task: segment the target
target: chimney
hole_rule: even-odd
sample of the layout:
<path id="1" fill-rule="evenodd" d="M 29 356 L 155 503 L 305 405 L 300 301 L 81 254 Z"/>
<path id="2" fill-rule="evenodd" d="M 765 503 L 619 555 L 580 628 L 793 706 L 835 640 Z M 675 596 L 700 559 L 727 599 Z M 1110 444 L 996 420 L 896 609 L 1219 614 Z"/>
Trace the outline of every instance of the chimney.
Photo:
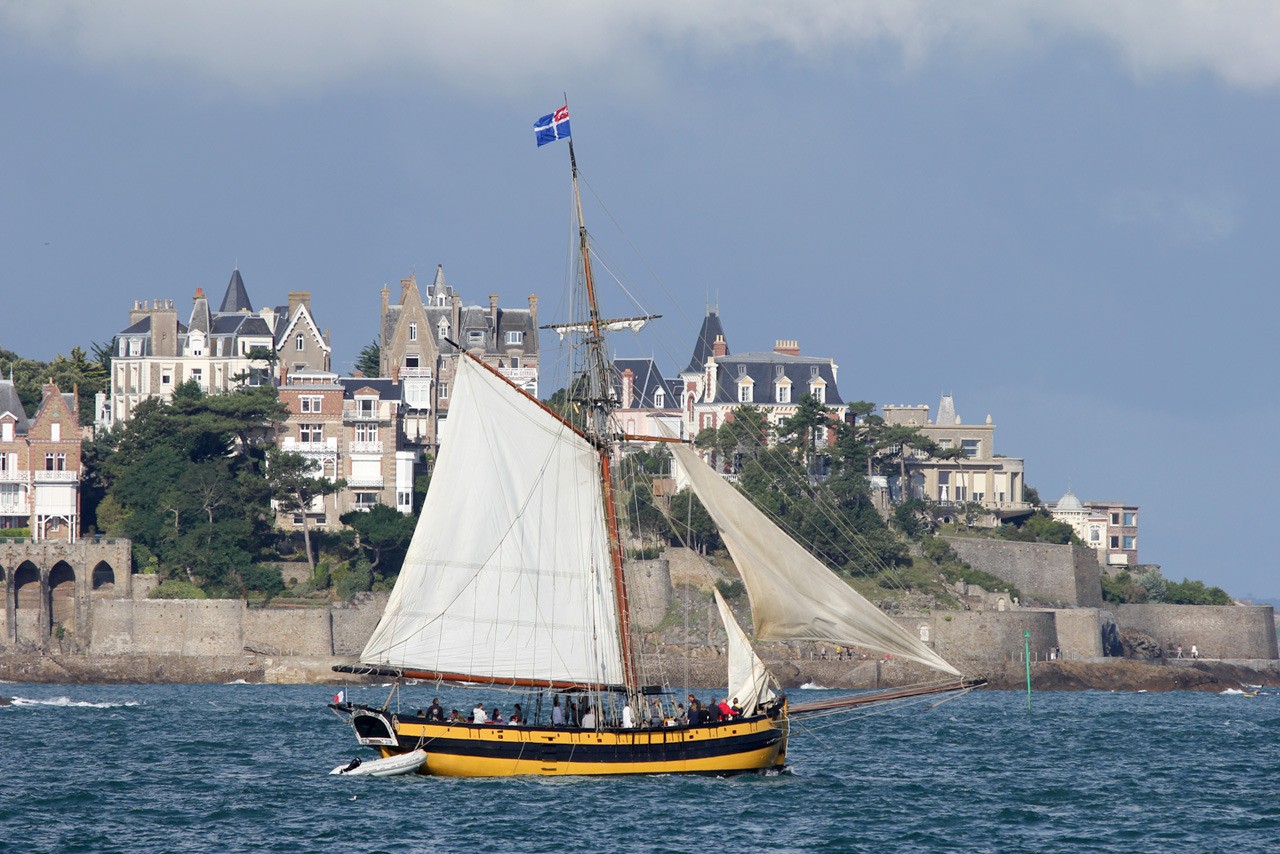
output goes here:
<path id="1" fill-rule="evenodd" d="M 205 297 L 202 287 L 197 287 L 194 295 L 193 299 L 196 300 L 204 299 Z"/>
<path id="2" fill-rule="evenodd" d="M 621 408 L 626 409 L 631 409 L 634 390 L 634 373 L 629 367 L 622 372 L 622 397 Z"/>
<path id="3" fill-rule="evenodd" d="M 288 385 L 289 369 L 287 364 L 282 361 L 279 367 L 279 382 L 281 386 Z"/>
<path id="4" fill-rule="evenodd" d="M 389 305 L 389 298 L 390 292 L 388 287 L 385 284 L 381 290 L 381 317 L 385 320 Z"/>
<path id="5" fill-rule="evenodd" d="M 727 343 L 723 335 L 717 335 L 714 343 L 713 344 L 713 356 L 720 357 L 727 355 Z"/>
<path id="6" fill-rule="evenodd" d="M 298 306 L 304 306 L 310 311 L 310 297 L 311 295 L 309 291 L 290 291 L 288 295 L 288 313 L 290 318 L 294 317 Z"/>
<path id="7" fill-rule="evenodd" d="M 129 325 L 131 326 L 147 316 L 147 305 L 145 300 L 135 300 L 129 315 Z"/>
<path id="8" fill-rule="evenodd" d="M 151 326 L 152 352 L 154 356 L 173 357 L 178 354 L 178 323 L 176 310 L 173 309 L 171 300 L 155 300 Z"/>
<path id="9" fill-rule="evenodd" d="M 399 382 L 399 378 L 400 366 L 396 365 L 391 367 L 391 379 L 393 383 Z"/>
<path id="10" fill-rule="evenodd" d="M 489 309 L 491 326 L 495 331 L 495 335 L 498 328 L 498 314 L 499 294 L 489 294 Z"/>
<path id="11" fill-rule="evenodd" d="M 401 287 L 400 304 L 404 306 L 407 302 L 407 297 L 411 289 L 416 291 L 416 282 L 415 277 L 411 275 L 410 277 L 401 279 Z"/>
<path id="12" fill-rule="evenodd" d="M 531 294 L 528 298 L 529 307 L 531 318 L 531 326 L 534 334 L 537 335 L 538 326 L 537 319 L 538 297 Z"/>
<path id="13" fill-rule="evenodd" d="M 793 356 L 800 356 L 800 350 L 798 340 L 777 339 L 775 343 L 774 352 L 778 354 Z"/>
<path id="14" fill-rule="evenodd" d="M 462 336 L 460 327 L 461 321 L 461 297 L 458 293 L 453 293 L 451 303 L 451 328 L 455 340 L 461 345 L 462 341 Z"/>

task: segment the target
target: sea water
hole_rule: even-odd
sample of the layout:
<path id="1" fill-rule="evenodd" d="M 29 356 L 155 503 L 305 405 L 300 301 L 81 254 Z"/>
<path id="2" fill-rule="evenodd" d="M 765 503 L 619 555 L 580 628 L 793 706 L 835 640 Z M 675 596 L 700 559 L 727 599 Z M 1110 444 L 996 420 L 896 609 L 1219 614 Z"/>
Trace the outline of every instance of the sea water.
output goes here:
<path id="1" fill-rule="evenodd" d="M 1182 851 L 1275 850 L 1280 841 L 1280 696 L 1194 693 L 1040 693 L 1029 712 L 1025 693 L 980 691 L 945 702 L 795 721 L 786 773 L 723 779 L 692 777 L 441 779 L 412 776 L 386 779 L 329 776 L 331 768 L 372 751 L 356 746 L 348 726 L 325 707 L 335 689 L 318 686 L 56 686 L 7 683 L 0 688 L 15 704 L 0 708 L 0 850 L 7 852 L 168 852 L 664 851 L 669 852 L 858 851 Z M 391 702 L 417 709 L 439 694 L 447 708 L 473 706 L 477 695 L 413 685 Z M 382 704 L 389 689 L 372 686 L 349 689 L 353 701 Z M 838 691 L 796 690 L 794 702 L 838 696 Z M 511 697 L 495 692 L 480 698 L 509 710 Z"/>

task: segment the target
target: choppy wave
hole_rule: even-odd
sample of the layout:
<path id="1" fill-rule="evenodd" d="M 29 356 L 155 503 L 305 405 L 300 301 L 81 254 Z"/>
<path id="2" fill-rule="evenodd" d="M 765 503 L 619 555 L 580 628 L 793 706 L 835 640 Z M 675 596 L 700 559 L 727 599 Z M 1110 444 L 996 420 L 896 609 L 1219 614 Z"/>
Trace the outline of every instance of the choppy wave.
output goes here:
<path id="1" fill-rule="evenodd" d="M 316 685 L 67 685 L 2 689 L 47 705 L 142 705 L 101 711 L 44 708 L 0 709 L 0 766 L 21 769 L 20 797 L 0 798 L 0 825 L 26 854 L 127 850 L 132 854 L 171 854 L 180 849 L 216 850 L 225 854 L 289 854 L 359 847 L 384 850 L 481 852 L 581 847 L 585 827 L 598 836 L 597 851 L 705 852 L 708 838 L 732 838 L 744 850 L 880 852 L 909 849 L 920 854 L 950 854 L 956 850 L 1045 852 L 1222 851 L 1263 848 L 1280 827 L 1280 809 L 1264 769 L 1280 766 L 1280 718 L 1274 697 L 1240 703 L 1207 693 L 1038 692 L 1029 711 L 1024 692 L 980 691 L 953 700 L 940 709 L 891 708 L 858 717 L 797 720 L 787 747 L 789 773 L 721 779 L 672 775 L 609 778 L 447 779 L 409 777 L 348 779 L 327 773 L 338 763 L 378 755 L 356 745 L 349 724 L 322 707 Z M 497 694 L 429 684 L 401 689 L 390 708 L 417 708 L 438 695 L 446 707 L 465 708 Z M 846 693 L 810 687 L 789 693 L 809 700 Z M 1032 745 L 1009 763 L 1008 744 Z M 395 841 L 389 843 L 387 815 L 395 815 Z M 348 689 L 380 693 L 373 685 Z"/>
<path id="2" fill-rule="evenodd" d="M 51 698 L 28 698 L 17 696 L 10 698 L 13 706 L 47 706 L 73 708 L 113 708 L 136 707 L 144 705 L 140 702 L 136 701 L 110 702 L 97 702 L 78 700 L 73 700 L 66 696 Z"/>
<path id="3" fill-rule="evenodd" d="M 826 686 L 823 686 L 813 682 L 807 682 L 800 686 L 800 690 L 833 690 Z"/>

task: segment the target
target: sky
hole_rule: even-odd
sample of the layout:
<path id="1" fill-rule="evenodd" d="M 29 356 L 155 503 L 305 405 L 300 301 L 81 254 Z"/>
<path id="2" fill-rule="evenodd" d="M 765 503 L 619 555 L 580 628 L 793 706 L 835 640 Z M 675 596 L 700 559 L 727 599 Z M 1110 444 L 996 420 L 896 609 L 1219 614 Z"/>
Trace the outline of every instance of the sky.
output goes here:
<path id="1" fill-rule="evenodd" d="M 706 306 L 718 306 L 731 352 L 769 350 L 777 339 L 798 339 L 804 354 L 834 357 L 844 399 L 936 405 L 949 392 L 965 422 L 994 420 L 996 452 L 1026 459 L 1026 481 L 1050 502 L 1070 489 L 1081 498 L 1140 505 L 1139 555 L 1173 579 L 1199 578 L 1239 596 L 1280 597 L 1280 576 L 1265 513 L 1276 465 L 1247 437 L 1278 421 L 1275 271 L 1280 250 L 1280 3 L 1171 0 L 927 2 L 649 0 L 645 3 L 337 1 L 0 0 L 0 261 L 0 346 L 40 360 L 113 337 L 136 299 L 172 298 L 184 318 L 197 286 L 219 298 L 237 267 L 255 304 L 284 304 L 289 290 L 309 290 L 319 325 L 331 328 L 335 370 L 345 372 L 377 333 L 381 288 L 413 273 L 426 285 L 438 265 L 470 304 L 497 292 L 513 308 L 538 293 L 543 323 L 563 317 L 572 237 L 566 145 L 534 146 L 532 122 L 568 100 L 589 225 L 601 255 L 605 314 L 662 313 L 657 329 L 614 341 L 617 356 L 653 356 L 671 374 L 686 365 Z"/>

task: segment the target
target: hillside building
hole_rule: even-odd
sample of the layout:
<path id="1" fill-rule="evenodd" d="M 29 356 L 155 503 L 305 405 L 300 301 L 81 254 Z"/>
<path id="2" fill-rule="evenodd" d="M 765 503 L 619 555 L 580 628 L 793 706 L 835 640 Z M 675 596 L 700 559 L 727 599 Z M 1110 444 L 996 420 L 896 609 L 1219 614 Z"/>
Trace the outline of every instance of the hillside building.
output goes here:
<path id="1" fill-rule="evenodd" d="M 353 510 L 367 510 L 381 503 L 405 513 L 412 512 L 414 476 L 420 452 L 407 446 L 404 433 L 405 383 L 383 378 L 343 377 L 324 371 L 299 371 L 288 374 L 278 393 L 289 412 L 278 441 L 281 450 L 299 453 L 314 461 L 316 471 L 330 480 L 344 479 L 346 487 L 331 495 L 317 498 L 308 514 L 311 528 L 339 528 L 341 515 Z M 302 514 L 277 517 L 278 526 L 288 529 L 303 526 Z"/>
<path id="2" fill-rule="evenodd" d="M 29 420 L 12 380 L 0 380 L 0 530 L 29 529 L 31 538 L 38 540 L 62 540 L 74 543 L 79 538 L 80 515 L 81 436 L 77 399 L 75 393 L 63 393 L 52 382 L 43 386 L 41 404 Z"/>
<path id="3" fill-rule="evenodd" d="M 835 414 L 844 409 L 844 403 L 837 386 L 838 365 L 829 357 L 802 356 L 797 340 L 777 340 L 772 351 L 754 351 L 735 355 L 730 352 L 717 309 L 709 309 L 698 334 L 689 364 L 679 375 L 681 390 L 680 404 L 686 436 L 696 436 L 701 430 L 720 426 L 736 407 L 750 405 L 762 409 L 774 426 L 797 412 L 799 399 L 810 394 Z"/>
<path id="4" fill-rule="evenodd" d="M 129 314 L 129 325 L 113 337 L 110 390 L 97 401 L 96 425 L 104 429 L 128 421 L 137 405 L 148 398 L 170 399 L 177 385 L 194 380 L 209 394 L 221 394 L 242 386 L 276 382 L 278 372 L 316 370 L 329 371 L 331 352 L 328 332 L 321 332 L 313 316 L 308 291 L 290 291 L 287 304 L 254 310 L 238 268 L 233 273 L 217 310 L 212 309 L 202 287 L 196 289 L 187 323 L 180 322 L 172 299 L 136 300 Z M 254 351 L 270 354 L 267 358 L 250 357 Z"/>
<path id="5" fill-rule="evenodd" d="M 1099 562 L 1104 566 L 1120 568 L 1138 565 L 1138 505 L 1117 502 L 1095 501 L 1082 502 L 1069 489 L 1056 503 L 1048 506 L 1049 512 L 1054 519 L 1071 525 L 1078 538 L 1097 553 Z"/>
<path id="6" fill-rule="evenodd" d="M 930 420 L 928 405 L 885 405 L 881 407 L 886 425 L 910 425 L 944 449 L 961 448 L 965 455 L 958 459 L 938 460 L 918 451 L 909 455 L 907 461 L 910 497 L 923 498 L 942 505 L 960 505 L 972 502 L 992 511 L 997 518 L 1008 518 L 1027 513 L 1031 508 L 1023 499 L 1024 477 L 1024 460 L 995 454 L 994 445 L 995 426 L 989 414 L 983 424 L 965 424 L 957 413 L 952 395 L 942 395 L 936 419 Z M 900 492 L 900 485 L 894 484 L 895 495 Z"/>
<path id="7" fill-rule="evenodd" d="M 527 308 L 501 308 L 498 294 L 490 294 L 488 306 L 465 306 L 461 296 L 446 282 L 441 264 L 424 298 L 413 275 L 402 280 L 398 303 L 392 303 L 390 289 L 382 288 L 379 376 L 403 384 L 402 398 L 405 439 L 411 444 L 431 450 L 437 449 L 446 428 L 450 394 L 460 347 L 484 361 L 529 393 L 537 397 L 539 355 L 537 317 L 538 297 L 530 295 Z"/>

